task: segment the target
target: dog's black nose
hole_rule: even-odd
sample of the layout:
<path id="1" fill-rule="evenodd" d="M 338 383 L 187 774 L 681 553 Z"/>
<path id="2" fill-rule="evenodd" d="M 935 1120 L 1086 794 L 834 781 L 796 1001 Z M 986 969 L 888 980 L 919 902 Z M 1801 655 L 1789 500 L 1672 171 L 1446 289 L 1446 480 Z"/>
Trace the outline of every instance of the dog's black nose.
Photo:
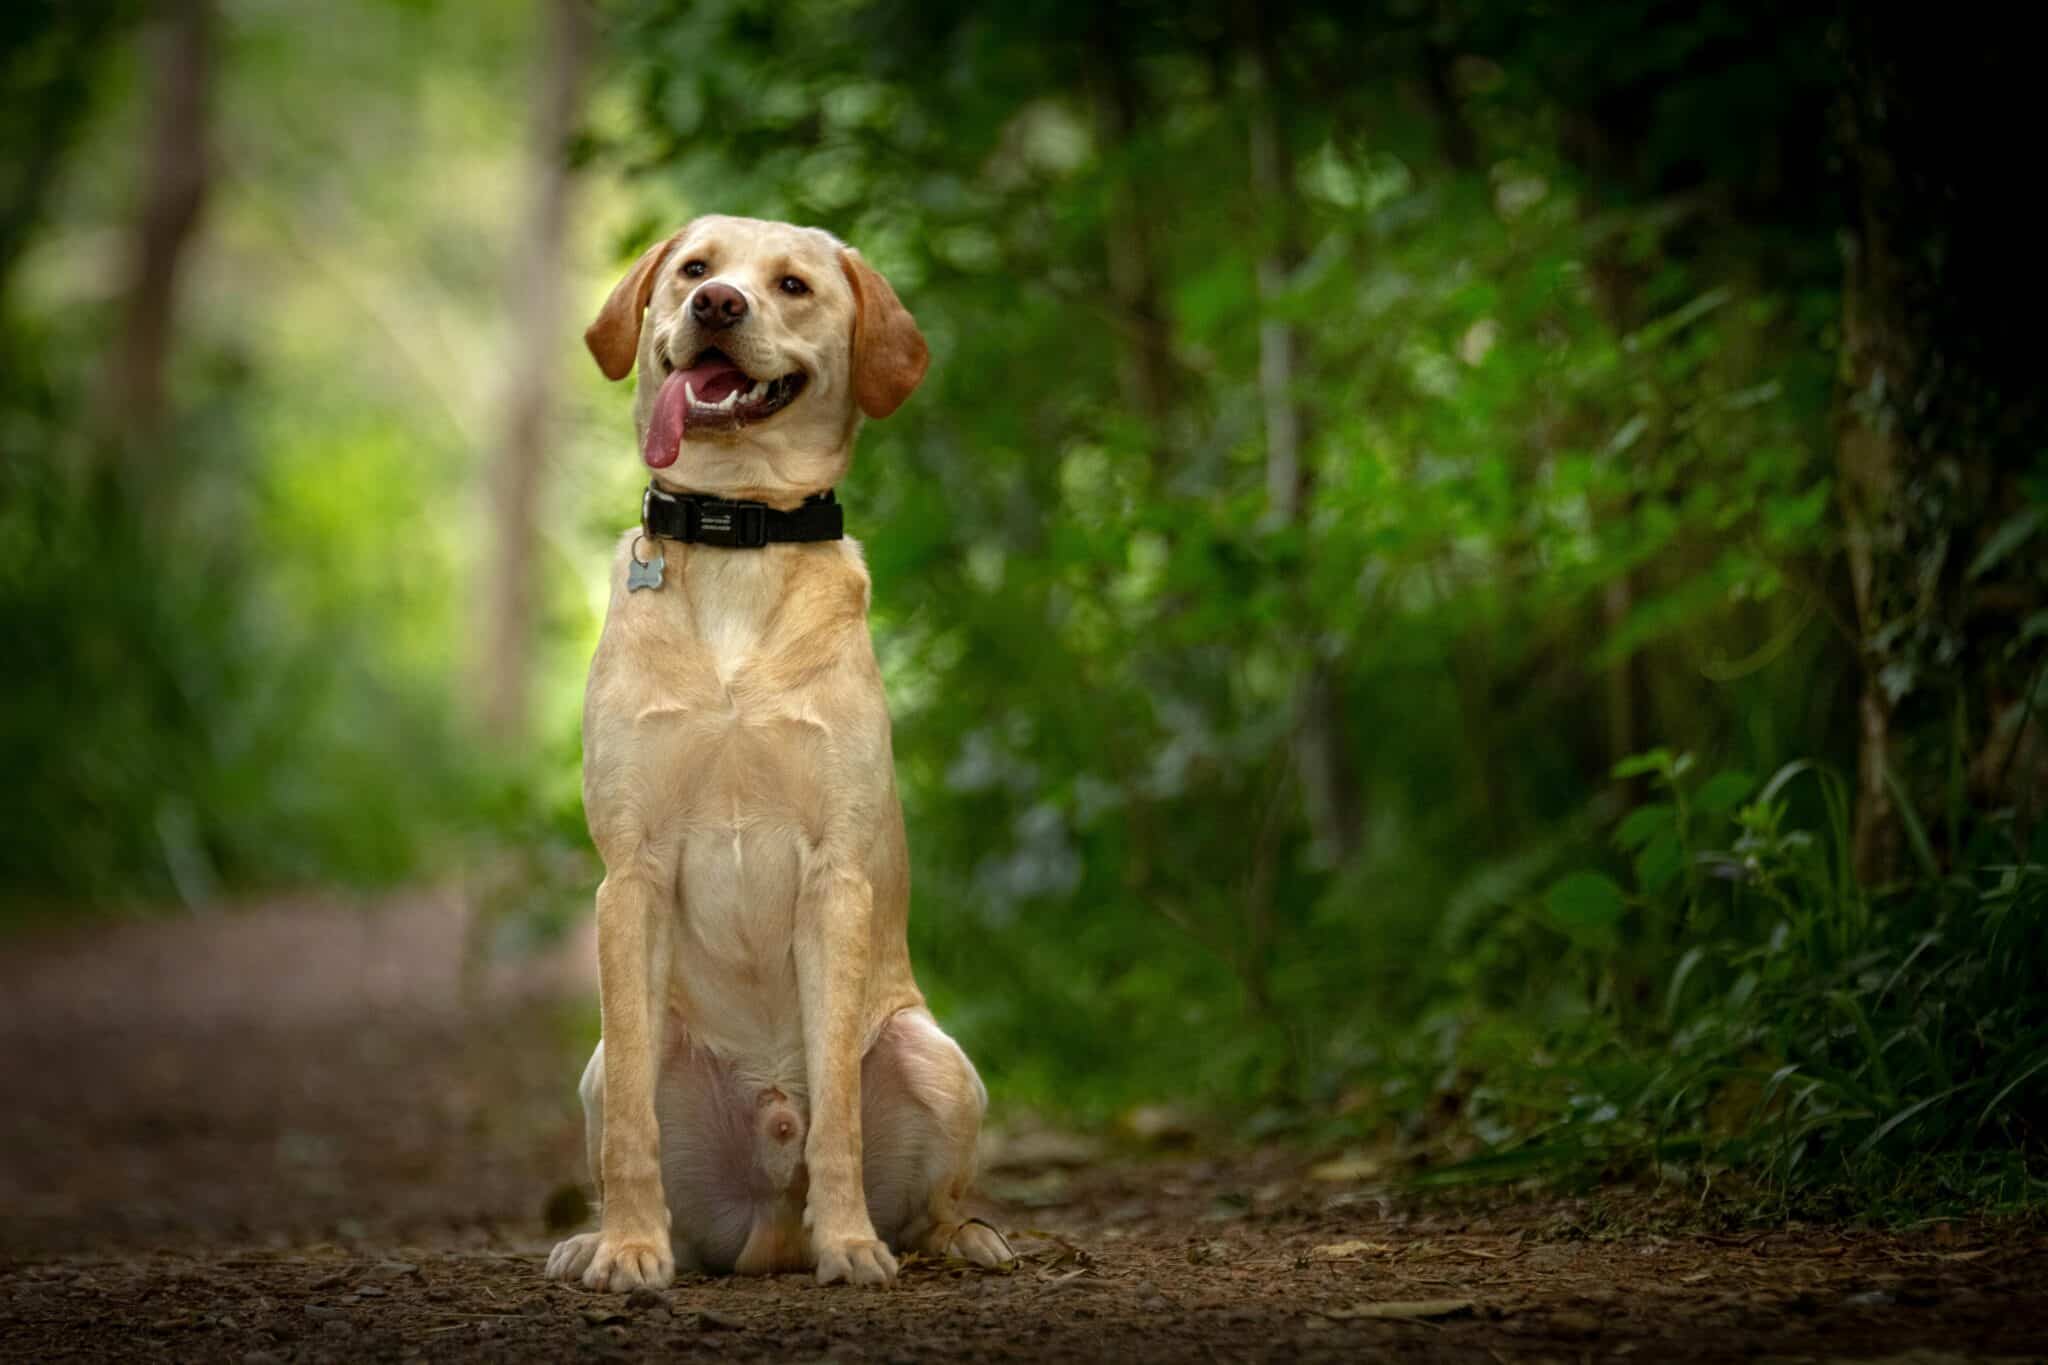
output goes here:
<path id="1" fill-rule="evenodd" d="M 691 313 L 697 324 L 709 330 L 721 330 L 737 323 L 747 315 L 748 307 L 745 297 L 736 289 L 726 284 L 713 282 L 703 285 L 696 292 L 691 301 Z"/>

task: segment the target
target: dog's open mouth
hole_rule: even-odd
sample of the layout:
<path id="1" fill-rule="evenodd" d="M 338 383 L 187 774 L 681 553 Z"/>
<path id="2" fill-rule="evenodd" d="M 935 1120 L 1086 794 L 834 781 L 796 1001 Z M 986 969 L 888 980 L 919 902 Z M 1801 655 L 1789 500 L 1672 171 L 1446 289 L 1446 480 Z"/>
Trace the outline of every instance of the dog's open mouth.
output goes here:
<path id="1" fill-rule="evenodd" d="M 658 390 L 642 456 L 650 468 L 666 468 L 677 460 L 682 442 L 689 430 L 728 430 L 764 420 L 790 405 L 805 385 L 807 376 L 799 370 L 768 381 L 755 379 L 722 352 L 713 347 L 698 354 L 686 369 L 669 369 Z"/>

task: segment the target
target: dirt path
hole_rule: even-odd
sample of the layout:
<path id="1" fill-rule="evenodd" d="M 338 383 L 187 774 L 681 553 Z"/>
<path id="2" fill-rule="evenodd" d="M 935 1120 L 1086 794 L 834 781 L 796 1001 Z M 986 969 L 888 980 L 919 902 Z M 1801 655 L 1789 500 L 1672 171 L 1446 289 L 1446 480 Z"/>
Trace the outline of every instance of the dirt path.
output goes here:
<path id="1" fill-rule="evenodd" d="M 1842 1358 L 2040 1358 L 2048 1349 L 2048 1237 L 2039 1226 L 1938 1223 L 1896 1234 L 1810 1225 L 1710 1236 L 1638 1196 L 1451 1204 L 1311 1176 L 1311 1154 L 1283 1151 L 1080 1162 L 1060 1144 L 1013 1142 L 995 1151 L 986 1213 L 1013 1233 L 1025 1263 L 1009 1276 L 912 1263 L 893 1294 L 818 1289 L 802 1278 L 692 1281 L 630 1301 L 543 1283 L 539 1267 L 582 1161 L 573 1083 L 594 1028 L 579 944 L 558 960 L 464 981 L 462 912 L 431 897 L 374 912 L 303 904 L 7 944 L 0 982 L 0 1357 L 281 1361 L 473 1358 L 518 1361 L 661 1354 L 764 1360 L 1416 1360 Z"/>

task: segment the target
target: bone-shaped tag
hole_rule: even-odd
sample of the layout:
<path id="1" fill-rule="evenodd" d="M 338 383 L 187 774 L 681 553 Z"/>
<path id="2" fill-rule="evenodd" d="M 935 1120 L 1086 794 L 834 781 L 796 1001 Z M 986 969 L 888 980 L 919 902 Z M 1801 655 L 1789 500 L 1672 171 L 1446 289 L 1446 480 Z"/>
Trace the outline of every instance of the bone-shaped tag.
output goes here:
<path id="1" fill-rule="evenodd" d="M 629 592 L 644 589 L 659 589 L 663 583 L 665 558 L 658 550 L 650 560 L 644 562 L 631 558 L 628 576 Z"/>

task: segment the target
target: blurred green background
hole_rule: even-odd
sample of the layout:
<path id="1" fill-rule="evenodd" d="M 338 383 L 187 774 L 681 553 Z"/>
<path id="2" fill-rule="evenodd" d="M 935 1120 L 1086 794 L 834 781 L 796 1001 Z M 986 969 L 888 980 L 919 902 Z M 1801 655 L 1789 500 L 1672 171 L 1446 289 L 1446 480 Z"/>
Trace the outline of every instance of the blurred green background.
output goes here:
<path id="1" fill-rule="evenodd" d="M 1243 1134 L 1350 1142 L 1427 1181 L 1602 1173 L 1738 1183 L 1771 1197 L 1996 1206 L 2041 1198 L 2048 1087 L 2045 661 L 2048 657 L 2048 428 L 2026 359 L 2032 258 L 1994 130 L 2022 126 L 2017 49 L 1980 29 L 1930 35 L 1851 9 L 1734 4 L 1556 7 L 1450 0 L 1332 6 L 827 3 L 33 2 L 0 18 L 0 639 L 0 891 L 10 923 L 203 906 L 287 889 L 461 882 L 503 953 L 561 931 L 597 882 L 577 795 L 580 681 L 601 620 L 608 544 L 638 505 L 628 400 L 582 354 L 579 329 L 640 247 L 702 210 L 787 218 L 836 230 L 889 275 L 932 341 L 933 375 L 900 415 L 867 431 L 842 498 L 867 553 L 916 871 L 912 946 L 932 1000 L 1006 1104 L 1097 1122 L 1162 1101 Z"/>

